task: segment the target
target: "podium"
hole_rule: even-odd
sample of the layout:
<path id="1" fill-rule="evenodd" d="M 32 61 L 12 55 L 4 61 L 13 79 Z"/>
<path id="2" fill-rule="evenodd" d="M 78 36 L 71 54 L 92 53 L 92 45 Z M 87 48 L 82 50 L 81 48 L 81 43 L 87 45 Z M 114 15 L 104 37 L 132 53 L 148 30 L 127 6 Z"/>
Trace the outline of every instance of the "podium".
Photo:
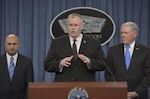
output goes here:
<path id="1" fill-rule="evenodd" d="M 28 86 L 28 99 L 68 99 L 68 94 L 70 93 L 71 89 L 78 87 L 80 88 L 84 88 L 86 91 L 89 97 L 88 99 L 127 99 L 127 86 L 126 82 L 30 82 Z M 75 99 L 79 99 L 81 98 L 77 98 Z"/>

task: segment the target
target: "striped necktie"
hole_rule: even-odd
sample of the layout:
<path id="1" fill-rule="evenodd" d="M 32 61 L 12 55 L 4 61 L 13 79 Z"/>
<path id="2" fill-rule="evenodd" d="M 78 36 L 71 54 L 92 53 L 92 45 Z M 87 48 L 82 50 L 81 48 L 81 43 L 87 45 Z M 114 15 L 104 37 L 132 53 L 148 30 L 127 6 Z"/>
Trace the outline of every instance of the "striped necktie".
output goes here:
<path id="1" fill-rule="evenodd" d="M 15 67 L 14 64 L 14 58 L 12 57 L 10 58 L 9 71 L 10 79 L 12 82 L 12 79 Z"/>

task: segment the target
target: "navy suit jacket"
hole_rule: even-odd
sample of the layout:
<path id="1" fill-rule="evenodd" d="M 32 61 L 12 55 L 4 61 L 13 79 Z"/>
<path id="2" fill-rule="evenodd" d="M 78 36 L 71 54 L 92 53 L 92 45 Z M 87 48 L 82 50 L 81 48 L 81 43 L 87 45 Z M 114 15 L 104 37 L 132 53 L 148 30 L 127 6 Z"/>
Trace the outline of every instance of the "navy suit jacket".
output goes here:
<path id="1" fill-rule="evenodd" d="M 62 37 L 55 39 L 52 42 L 51 47 L 49 51 L 46 59 L 45 62 L 44 66 L 46 71 L 51 72 L 56 72 L 55 79 L 55 81 L 63 81 L 67 82 L 78 81 L 95 81 L 95 71 L 99 70 L 103 70 L 104 68 L 104 62 L 103 60 L 105 59 L 103 51 L 100 45 L 100 42 L 97 40 L 87 36 L 83 36 L 81 44 L 79 51 L 80 54 L 84 54 L 86 56 L 90 58 L 91 62 L 90 69 L 86 67 L 88 66 L 79 59 L 78 58 L 76 62 L 72 60 L 71 62 L 71 66 L 69 68 L 65 67 L 64 67 L 62 72 L 60 72 L 59 64 L 61 60 L 62 59 L 66 57 L 70 57 L 72 54 L 72 50 L 69 39 L 69 36 L 62 36 Z"/>
<path id="2" fill-rule="evenodd" d="M 136 43 L 135 46 L 132 57 L 128 70 L 126 68 L 124 54 L 124 45 L 122 44 L 117 45 L 110 48 L 108 52 L 107 58 L 107 62 L 109 67 L 114 74 L 116 81 L 127 81 L 128 89 L 128 91 L 136 91 L 139 97 L 138 99 L 148 99 L 148 94 L 147 89 L 150 84 L 150 49 L 147 47 L 143 45 L 139 44 Z M 112 81 L 113 79 L 111 74 L 107 71 L 106 70 L 105 76 L 107 81 Z"/>
<path id="3" fill-rule="evenodd" d="M 8 68 L 7 63 L 6 54 L 1 56 L 0 57 L 0 99 L 27 99 L 27 94 L 28 82 L 32 82 L 33 80 L 33 68 L 32 61 L 26 57 L 20 54 L 18 54 L 17 62 L 16 65 L 12 81 L 10 81 Z"/>

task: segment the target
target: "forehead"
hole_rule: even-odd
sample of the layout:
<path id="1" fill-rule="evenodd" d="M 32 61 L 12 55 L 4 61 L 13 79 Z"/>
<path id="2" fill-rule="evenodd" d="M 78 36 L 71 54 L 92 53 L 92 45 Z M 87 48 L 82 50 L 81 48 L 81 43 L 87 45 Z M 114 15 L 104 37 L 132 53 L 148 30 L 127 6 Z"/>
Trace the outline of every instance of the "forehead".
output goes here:
<path id="1" fill-rule="evenodd" d="M 127 25 L 123 25 L 122 27 L 121 25 L 121 31 L 131 31 L 132 30 L 131 26 Z"/>
<path id="2" fill-rule="evenodd" d="M 77 16 L 73 16 L 75 17 L 69 17 L 68 20 L 69 24 L 71 22 L 77 22 L 77 23 L 81 22 L 81 19 Z"/>
<path id="3" fill-rule="evenodd" d="M 18 42 L 18 38 L 15 36 L 8 36 L 7 38 L 6 36 L 5 42 L 10 43 L 10 42 L 14 42 L 17 43 Z"/>

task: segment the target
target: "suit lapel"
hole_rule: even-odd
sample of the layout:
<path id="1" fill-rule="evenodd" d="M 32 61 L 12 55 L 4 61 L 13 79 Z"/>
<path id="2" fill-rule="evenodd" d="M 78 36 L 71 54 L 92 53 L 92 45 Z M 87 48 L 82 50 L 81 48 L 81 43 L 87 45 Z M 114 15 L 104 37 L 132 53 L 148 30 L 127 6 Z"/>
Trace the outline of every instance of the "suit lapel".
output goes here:
<path id="1" fill-rule="evenodd" d="M 63 42 L 64 46 L 65 49 L 64 49 L 66 53 L 66 56 L 69 52 L 69 55 L 72 55 L 72 49 L 70 43 L 69 36 L 65 36 L 65 38 Z"/>
<path id="2" fill-rule="evenodd" d="M 131 61 L 129 66 L 129 70 L 132 66 L 132 65 L 138 56 L 139 54 L 138 55 L 139 48 L 138 44 L 135 44 L 134 50 L 132 56 Z"/>
<path id="3" fill-rule="evenodd" d="M 124 54 L 124 46 L 125 45 L 121 44 L 119 49 L 118 52 L 119 56 L 121 56 L 121 58 L 120 59 L 123 67 L 126 71 L 126 67 Z"/>
<path id="4" fill-rule="evenodd" d="M 22 57 L 19 53 L 18 56 L 16 64 L 14 73 L 12 81 L 15 80 L 16 76 L 20 69 L 22 69 L 23 64 L 24 64 L 22 60 Z"/>
<path id="5" fill-rule="evenodd" d="M 80 47 L 79 52 L 80 53 L 84 53 L 85 50 L 87 46 L 88 42 L 88 40 L 87 40 L 86 36 L 83 35 L 83 36 Z"/>
<path id="6" fill-rule="evenodd" d="M 2 59 L 2 63 L 3 61 L 2 66 L 2 71 L 3 69 L 5 73 L 3 74 L 6 74 L 6 78 L 9 79 L 7 81 L 11 80 L 10 79 L 9 74 L 7 61 L 6 54 L 5 54 Z"/>

